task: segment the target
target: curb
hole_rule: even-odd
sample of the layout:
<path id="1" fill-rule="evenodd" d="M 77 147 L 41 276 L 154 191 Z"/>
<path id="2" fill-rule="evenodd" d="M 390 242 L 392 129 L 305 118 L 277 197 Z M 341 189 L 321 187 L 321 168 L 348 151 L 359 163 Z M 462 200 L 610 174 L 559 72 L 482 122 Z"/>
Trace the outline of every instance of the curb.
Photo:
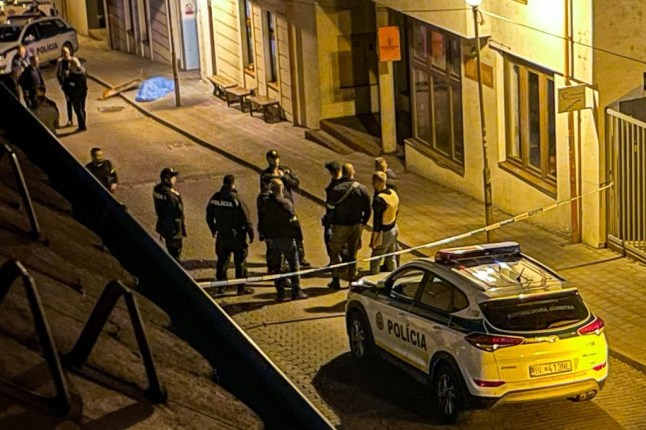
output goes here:
<path id="1" fill-rule="evenodd" d="M 145 116 L 154 120 L 191 140 L 199 145 L 211 150 L 234 162 L 244 166 L 258 173 L 262 173 L 262 168 L 216 146 L 186 131 L 177 125 L 154 114 L 122 94 L 117 94 L 120 98 L 133 107 Z M 629 365 L 639 371 L 646 374 L 646 364 L 633 356 L 632 354 L 619 348 L 609 347 L 609 355 Z M 299 189 L 297 193 L 322 206 L 326 206 L 324 200 L 304 189 Z M 92 74 L 86 76 L 99 84 L 107 88 L 113 88 L 107 82 Z M 404 249 L 412 248 L 411 246 L 398 241 L 399 245 Z M 413 254 L 419 257 L 427 257 L 419 251 L 413 251 Z"/>

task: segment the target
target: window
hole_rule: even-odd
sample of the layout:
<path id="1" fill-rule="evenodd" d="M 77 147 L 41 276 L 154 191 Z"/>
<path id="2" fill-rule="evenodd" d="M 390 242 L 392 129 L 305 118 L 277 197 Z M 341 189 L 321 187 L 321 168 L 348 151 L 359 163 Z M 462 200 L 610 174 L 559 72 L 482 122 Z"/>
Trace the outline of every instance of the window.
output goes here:
<path id="1" fill-rule="evenodd" d="M 451 284 L 443 279 L 435 275 L 430 275 L 425 284 L 424 289 L 420 298 L 420 302 L 435 309 L 447 312 L 454 312 L 468 307 L 468 301 L 465 295 Z"/>
<path id="2" fill-rule="evenodd" d="M 243 10 L 243 26 L 246 30 L 242 33 L 243 39 L 243 45 L 245 48 L 243 51 L 244 65 L 247 71 L 254 72 L 254 47 L 252 15 L 252 5 L 251 0 L 245 0 Z"/>
<path id="3" fill-rule="evenodd" d="M 23 41 L 25 45 L 32 43 L 40 39 L 39 35 L 37 31 L 36 25 L 30 25 L 26 30 L 24 34 Z"/>
<path id="4" fill-rule="evenodd" d="M 515 171 L 520 172 L 526 176 L 530 176 L 547 185 L 549 190 L 556 185 L 556 163 L 555 92 L 553 74 L 525 63 L 507 58 L 505 69 L 506 84 L 505 88 L 507 124 L 507 131 L 506 160 Z"/>
<path id="5" fill-rule="evenodd" d="M 413 54 L 410 60 L 413 81 L 414 95 L 413 99 L 414 109 L 415 138 L 441 157 L 461 166 L 464 164 L 461 88 L 461 42 L 460 37 L 419 22 L 414 22 L 412 26 L 411 45 L 410 49 Z"/>
<path id="6" fill-rule="evenodd" d="M 43 21 L 37 23 L 38 31 L 42 38 L 48 38 L 56 36 L 60 32 L 54 21 Z"/>
<path id="7" fill-rule="evenodd" d="M 401 272 L 394 276 L 393 280 L 391 281 L 392 285 L 391 290 L 392 294 L 396 297 L 401 296 L 408 299 L 414 299 L 417 291 L 424 277 L 425 272 L 418 269 L 409 269 Z"/>
<path id="8" fill-rule="evenodd" d="M 502 330 L 520 331 L 548 330 L 583 322 L 589 317 L 589 312 L 577 291 L 542 296 L 488 301 L 481 304 L 481 308 L 488 321 L 495 327 Z"/>
<path id="9" fill-rule="evenodd" d="M 141 0 L 142 7 L 140 7 L 140 11 L 141 9 L 143 14 L 141 17 L 140 24 L 141 34 L 141 38 L 143 42 L 149 42 L 148 27 L 148 23 L 150 22 L 149 15 L 148 4 L 148 0 Z"/>
<path id="10" fill-rule="evenodd" d="M 274 83 L 278 82 L 278 64 L 277 45 L 277 41 L 275 27 L 275 18 L 272 13 L 268 11 L 267 14 L 267 27 L 268 31 L 267 33 L 269 52 L 269 74 L 267 78 L 269 83 Z"/>

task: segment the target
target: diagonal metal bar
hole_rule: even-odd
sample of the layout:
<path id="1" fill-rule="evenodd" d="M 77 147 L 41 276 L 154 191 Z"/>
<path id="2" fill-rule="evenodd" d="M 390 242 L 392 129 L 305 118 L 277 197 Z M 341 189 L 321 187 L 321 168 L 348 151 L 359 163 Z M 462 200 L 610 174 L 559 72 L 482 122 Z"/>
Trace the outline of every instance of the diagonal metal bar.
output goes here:
<path id="1" fill-rule="evenodd" d="M 46 397 L 16 385 L 9 381 L 2 380 L 2 387 L 7 394 L 17 397 L 24 401 L 30 401 L 48 408 L 61 415 L 67 415 L 71 407 L 69 392 L 59 357 L 43 308 L 34 279 L 20 262 L 11 260 L 5 263 L 0 269 L 0 302 L 2 301 L 16 279 L 22 279 L 26 294 L 34 321 L 35 328 L 42 347 L 44 356 L 52 378 L 56 392 L 55 397 Z"/>
<path id="2" fill-rule="evenodd" d="M 16 154 L 9 145 L 0 146 L 0 159 L 5 154 L 9 154 L 13 171 L 23 203 L 27 211 L 31 227 L 30 235 L 28 236 L 34 240 L 41 240 L 41 232 L 34 208 L 25 179 Z"/>
<path id="3" fill-rule="evenodd" d="M 97 341 L 99 336 L 118 300 L 123 296 L 126 303 L 130 318 L 147 375 L 149 386 L 145 391 L 146 398 L 154 403 L 160 403 L 165 401 L 167 397 L 166 392 L 159 378 L 152 353 L 147 338 L 142 318 L 134 297 L 133 293 L 119 281 L 113 280 L 107 284 L 95 306 L 82 332 L 72 350 L 64 356 L 64 361 L 67 366 L 81 372 Z"/>

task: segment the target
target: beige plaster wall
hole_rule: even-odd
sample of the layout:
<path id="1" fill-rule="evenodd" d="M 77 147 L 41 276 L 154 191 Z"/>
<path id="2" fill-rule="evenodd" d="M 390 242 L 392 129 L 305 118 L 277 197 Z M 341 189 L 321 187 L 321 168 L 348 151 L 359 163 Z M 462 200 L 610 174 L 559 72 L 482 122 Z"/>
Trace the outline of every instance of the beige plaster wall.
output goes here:
<path id="1" fill-rule="evenodd" d="M 80 34 L 87 36 L 88 34 L 88 29 L 87 12 L 86 7 L 85 0 L 66 0 L 67 22 L 72 25 L 76 30 Z"/>

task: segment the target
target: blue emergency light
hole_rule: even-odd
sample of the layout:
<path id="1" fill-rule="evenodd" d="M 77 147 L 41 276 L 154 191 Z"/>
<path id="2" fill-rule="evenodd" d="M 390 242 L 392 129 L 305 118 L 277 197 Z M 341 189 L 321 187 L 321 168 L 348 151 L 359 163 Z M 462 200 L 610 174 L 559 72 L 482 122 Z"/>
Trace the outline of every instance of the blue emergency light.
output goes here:
<path id="1" fill-rule="evenodd" d="M 488 244 L 443 249 L 436 252 L 435 257 L 435 262 L 447 264 L 461 260 L 494 256 L 511 255 L 519 255 L 521 251 L 519 243 L 508 241 L 510 242 L 504 242 Z"/>

